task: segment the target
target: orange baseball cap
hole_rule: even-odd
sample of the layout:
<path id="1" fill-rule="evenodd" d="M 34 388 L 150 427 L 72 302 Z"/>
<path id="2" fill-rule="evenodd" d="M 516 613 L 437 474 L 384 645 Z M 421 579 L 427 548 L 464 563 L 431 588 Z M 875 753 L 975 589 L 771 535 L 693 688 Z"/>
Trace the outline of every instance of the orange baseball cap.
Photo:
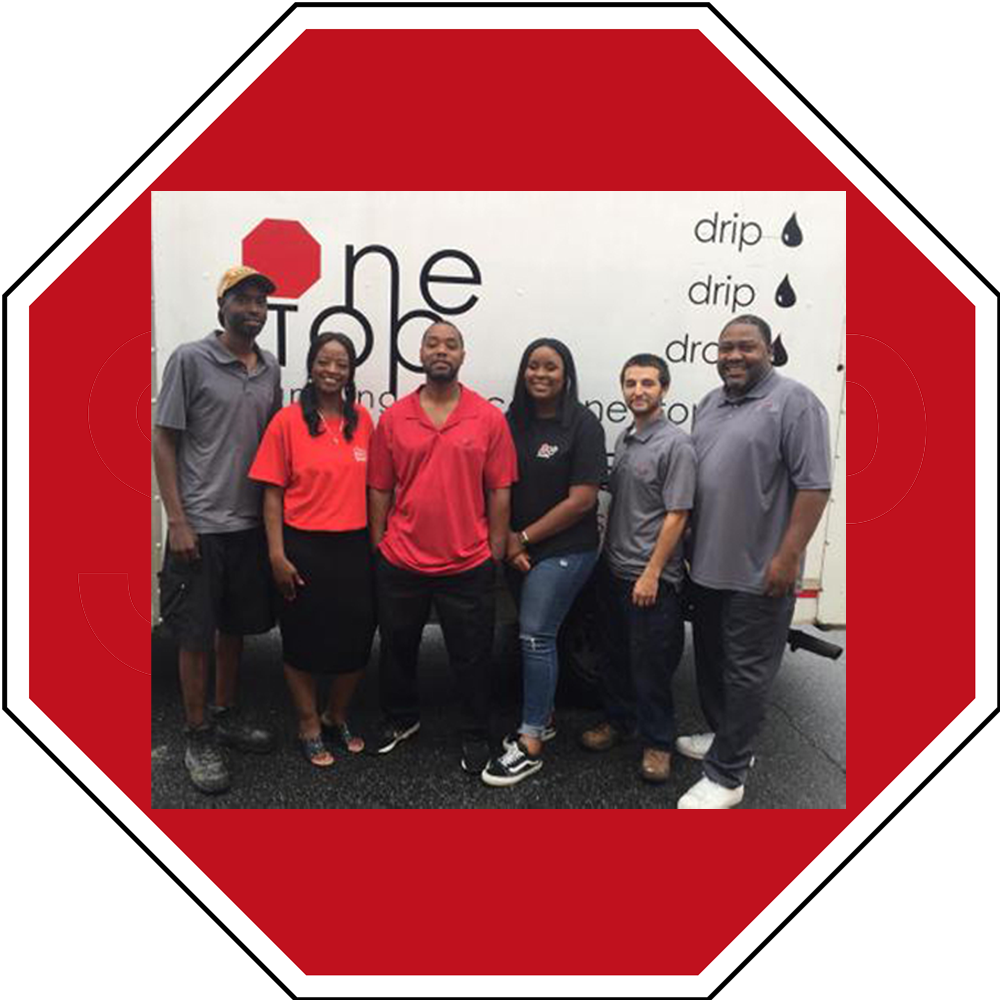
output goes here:
<path id="1" fill-rule="evenodd" d="M 229 268 L 223 275 L 218 285 L 217 300 L 221 300 L 226 293 L 237 285 L 249 279 L 255 279 L 265 287 L 266 294 L 270 295 L 274 293 L 277 286 L 270 278 L 251 267 L 242 265 Z"/>

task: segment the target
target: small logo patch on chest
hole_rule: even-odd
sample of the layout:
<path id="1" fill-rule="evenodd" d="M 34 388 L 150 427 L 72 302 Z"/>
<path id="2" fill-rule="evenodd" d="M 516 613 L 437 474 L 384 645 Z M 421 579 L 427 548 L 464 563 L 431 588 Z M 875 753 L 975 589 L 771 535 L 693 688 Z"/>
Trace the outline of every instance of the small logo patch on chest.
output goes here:
<path id="1" fill-rule="evenodd" d="M 355 447 L 353 450 L 354 458 L 356 462 L 366 462 L 367 458 L 367 453 L 366 449 L 359 447 Z"/>
<path id="2" fill-rule="evenodd" d="M 558 445 L 543 443 L 539 449 L 536 457 L 544 459 L 551 459 L 559 450 Z"/>

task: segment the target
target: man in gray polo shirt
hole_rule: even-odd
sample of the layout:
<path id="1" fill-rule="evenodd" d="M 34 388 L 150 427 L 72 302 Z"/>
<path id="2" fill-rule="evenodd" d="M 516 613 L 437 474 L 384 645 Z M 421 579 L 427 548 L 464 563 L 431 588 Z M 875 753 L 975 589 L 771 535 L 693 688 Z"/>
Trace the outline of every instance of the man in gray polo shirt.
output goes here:
<path id="1" fill-rule="evenodd" d="M 217 293 L 221 330 L 177 348 L 166 364 L 157 403 L 153 443 L 156 474 L 168 521 L 168 540 L 160 577 L 160 611 L 165 626 L 179 644 L 179 670 L 186 722 L 185 764 L 191 781 L 203 792 L 223 792 L 229 785 L 228 770 L 218 742 L 254 753 L 273 749 L 272 734 L 241 721 L 235 710 L 236 679 L 244 635 L 267 632 L 274 624 L 267 550 L 262 525 L 262 488 L 247 475 L 267 423 L 281 405 L 280 371 L 275 357 L 254 343 L 267 318 L 267 297 L 276 287 L 270 279 L 248 267 L 233 267 L 222 276 Z M 207 658 L 214 641 L 216 657 L 215 702 L 208 721 L 205 716 Z"/>
<path id="2" fill-rule="evenodd" d="M 624 399 L 635 420 L 617 439 L 611 475 L 612 498 L 602 558 L 596 573 L 605 661 L 601 687 L 606 720 L 581 734 L 582 746 L 597 751 L 610 749 L 637 729 L 644 748 L 639 774 L 647 781 L 662 782 L 668 780 L 675 733 L 672 680 L 683 651 L 684 633 L 679 593 L 683 572 L 680 540 L 695 496 L 696 456 L 688 435 L 666 419 L 661 406 L 670 382 L 668 366 L 662 357 L 643 353 L 627 360 L 620 376 Z"/>
<path id="3" fill-rule="evenodd" d="M 822 516 L 831 486 L 829 430 L 826 409 L 810 389 L 772 370 L 771 329 L 760 317 L 746 315 L 730 320 L 719 337 L 718 371 L 725 385 L 709 393 L 696 408 L 692 436 L 698 457 L 698 485 L 693 523 L 691 576 L 694 584 L 694 634 L 699 700 L 712 732 L 678 738 L 677 751 L 704 764 L 704 777 L 679 800 L 678 808 L 730 808 L 743 799 L 745 777 L 752 760 L 752 742 L 762 724 L 767 695 L 779 667 L 793 613 L 805 549 Z"/>

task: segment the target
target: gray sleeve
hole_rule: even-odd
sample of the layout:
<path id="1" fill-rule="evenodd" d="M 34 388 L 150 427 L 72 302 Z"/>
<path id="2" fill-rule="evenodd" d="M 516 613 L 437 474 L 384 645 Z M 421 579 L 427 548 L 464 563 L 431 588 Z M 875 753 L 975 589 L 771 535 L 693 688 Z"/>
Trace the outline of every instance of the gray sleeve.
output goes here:
<path id="1" fill-rule="evenodd" d="M 715 391 L 714 389 L 701 398 L 701 400 L 697 403 L 693 409 L 691 419 L 691 431 L 693 434 L 698 418 L 698 414 L 702 408 L 707 405 L 712 398 Z"/>
<path id="2" fill-rule="evenodd" d="M 275 381 L 274 392 L 271 411 L 269 415 L 269 420 L 273 418 L 283 407 L 283 396 L 282 392 L 280 368 L 279 367 Z"/>
<path id="3" fill-rule="evenodd" d="M 170 356 L 165 367 L 157 399 L 155 425 L 181 431 L 185 430 L 187 425 L 187 406 L 190 389 L 183 354 L 183 348 L 179 348 Z"/>
<path id="4" fill-rule="evenodd" d="M 792 483 L 797 490 L 829 490 L 832 484 L 829 427 L 826 409 L 815 394 L 805 389 L 801 394 L 797 394 L 784 409 L 782 433 L 782 456 L 788 469 Z"/>
<path id="5" fill-rule="evenodd" d="M 615 441 L 611 463 L 608 469 L 607 489 L 613 496 L 615 492 L 616 478 L 615 472 L 617 472 L 624 448 L 624 441 L 628 430 L 622 430 L 618 435 Z"/>
<path id="6" fill-rule="evenodd" d="M 272 396 L 271 407 L 267 418 L 268 422 L 282 409 L 284 404 L 281 383 L 281 368 L 275 355 L 268 351 L 261 351 L 269 367 L 273 367 L 273 378 L 274 382 Z"/>
<path id="7" fill-rule="evenodd" d="M 694 447 L 688 436 L 675 441 L 671 447 L 661 458 L 661 467 L 664 473 L 662 491 L 662 499 L 666 511 L 678 511 L 689 510 L 693 508 L 697 475 L 697 461 Z"/>

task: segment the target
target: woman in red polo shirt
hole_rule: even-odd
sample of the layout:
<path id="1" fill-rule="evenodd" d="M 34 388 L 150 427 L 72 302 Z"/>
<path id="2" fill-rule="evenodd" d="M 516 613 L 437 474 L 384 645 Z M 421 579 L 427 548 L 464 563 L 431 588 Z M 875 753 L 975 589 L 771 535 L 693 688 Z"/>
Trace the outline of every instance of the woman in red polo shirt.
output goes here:
<path id="1" fill-rule="evenodd" d="M 249 476 L 265 484 L 264 517 L 273 576 L 282 599 L 279 615 L 283 647 L 284 671 L 298 719 L 298 736 L 304 755 L 316 767 L 329 767 L 335 760 L 323 740 L 322 729 L 328 730 L 339 745 L 354 754 L 363 751 L 364 741 L 349 730 L 346 711 L 370 654 L 375 622 L 366 501 L 366 478 L 369 442 L 374 428 L 368 411 L 355 403 L 355 357 L 352 342 L 342 333 L 323 333 L 312 343 L 307 358 L 308 380 L 297 402 L 283 408 L 269 423 Z M 318 714 L 316 674 L 333 674 L 327 710 Z"/>

